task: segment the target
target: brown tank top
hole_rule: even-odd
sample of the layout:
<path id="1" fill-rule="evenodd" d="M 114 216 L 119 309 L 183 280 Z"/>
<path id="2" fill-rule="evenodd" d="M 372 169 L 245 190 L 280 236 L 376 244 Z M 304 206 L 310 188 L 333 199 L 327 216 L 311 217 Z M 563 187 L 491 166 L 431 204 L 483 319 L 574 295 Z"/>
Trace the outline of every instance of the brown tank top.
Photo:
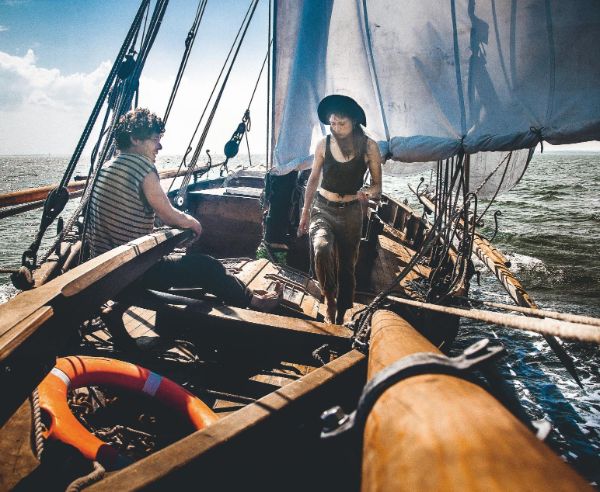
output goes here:
<path id="1" fill-rule="evenodd" d="M 330 147 L 330 134 L 326 139 L 326 145 L 323 169 L 323 178 L 320 186 L 327 191 L 339 194 L 340 196 L 356 194 L 358 190 L 362 187 L 364 177 L 367 167 L 364 155 L 358 155 L 346 162 L 339 162 L 333 157 Z"/>

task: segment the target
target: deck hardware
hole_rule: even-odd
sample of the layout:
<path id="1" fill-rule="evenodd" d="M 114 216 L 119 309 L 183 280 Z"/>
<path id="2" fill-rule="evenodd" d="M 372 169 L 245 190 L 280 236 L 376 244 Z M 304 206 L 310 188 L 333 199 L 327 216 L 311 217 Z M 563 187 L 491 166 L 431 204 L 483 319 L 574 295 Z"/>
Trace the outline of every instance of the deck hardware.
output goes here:
<path id="1" fill-rule="evenodd" d="M 356 410 L 345 416 L 340 414 L 341 408 L 333 407 L 322 413 L 323 429 L 321 433 L 321 438 L 327 438 L 336 437 L 351 430 L 361 433 L 370 412 L 380 396 L 389 388 L 400 381 L 413 376 L 428 374 L 445 374 L 458 377 L 465 378 L 469 370 L 498 357 L 504 352 L 504 346 L 500 344 L 491 344 L 490 339 L 482 339 L 465 349 L 462 354 L 456 357 L 451 357 L 430 353 L 419 353 L 402 358 L 379 372 L 365 385 Z M 331 425 L 337 420 L 337 426 Z"/>

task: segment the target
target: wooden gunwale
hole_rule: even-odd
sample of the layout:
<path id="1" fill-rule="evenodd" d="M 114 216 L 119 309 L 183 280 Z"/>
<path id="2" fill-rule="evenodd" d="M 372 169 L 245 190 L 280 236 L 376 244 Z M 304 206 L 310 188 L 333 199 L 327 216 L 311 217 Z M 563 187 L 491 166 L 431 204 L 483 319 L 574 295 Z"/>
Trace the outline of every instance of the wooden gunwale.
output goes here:
<path id="1" fill-rule="evenodd" d="M 202 431 L 197 432 L 91 486 L 89 491 L 118 490 L 162 489 L 166 487 L 185 486 L 194 483 L 201 487 L 226 487 L 235 484 L 251 483 L 254 479 L 264 487 L 272 487 L 278 483 L 281 490 L 286 488 L 285 483 L 273 482 L 273 478 L 282 475 L 294 480 L 288 473 L 306 474 L 303 468 L 295 466 L 293 460 L 287 464 L 289 472 L 271 467 L 270 457 L 284 456 L 294 444 L 289 442 L 290 433 L 294 434 L 308 421 L 318 422 L 318 415 L 330 404 L 351 392 L 354 399 L 364 377 L 366 357 L 357 351 L 351 351 L 326 365 L 291 383 L 226 417 Z M 222 468 L 230 463 L 232 467 L 225 475 Z M 246 474 L 253 473 L 254 477 Z"/>
<path id="2" fill-rule="evenodd" d="M 0 422 L 4 422 L 30 393 L 49 370 L 59 349 L 76 329 L 79 322 L 85 319 L 104 302 L 117 294 L 121 289 L 148 269 L 162 256 L 190 237 L 190 231 L 168 230 L 154 233 L 117 248 L 89 261 L 36 289 L 24 292 L 0 306 L 0 363 L 4 369 L 2 376 L 3 387 L 7 389 L 0 412 Z"/>

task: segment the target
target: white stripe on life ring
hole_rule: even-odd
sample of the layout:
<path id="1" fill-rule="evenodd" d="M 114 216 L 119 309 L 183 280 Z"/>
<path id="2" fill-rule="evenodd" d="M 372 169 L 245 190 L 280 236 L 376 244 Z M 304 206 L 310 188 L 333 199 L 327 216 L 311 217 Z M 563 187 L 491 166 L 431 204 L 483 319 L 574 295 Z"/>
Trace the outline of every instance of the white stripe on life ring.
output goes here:
<path id="1" fill-rule="evenodd" d="M 55 367 L 49 372 L 54 375 L 63 381 L 67 388 L 69 388 L 71 383 L 71 380 L 67 374 L 61 370 Z"/>
<path id="2" fill-rule="evenodd" d="M 155 395 L 159 388 L 163 378 L 159 375 L 153 372 L 151 372 L 146 380 L 142 391 L 147 394 L 151 396 Z"/>

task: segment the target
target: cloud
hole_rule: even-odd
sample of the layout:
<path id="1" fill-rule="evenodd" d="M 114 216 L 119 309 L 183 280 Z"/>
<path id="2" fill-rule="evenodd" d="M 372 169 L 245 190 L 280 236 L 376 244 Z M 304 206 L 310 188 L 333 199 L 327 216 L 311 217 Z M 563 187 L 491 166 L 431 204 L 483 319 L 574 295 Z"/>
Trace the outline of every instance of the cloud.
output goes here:
<path id="1" fill-rule="evenodd" d="M 0 110 L 16 111 L 22 108 L 42 107 L 71 112 L 90 107 L 90 103 L 94 101 L 110 69 L 110 61 L 103 62 L 96 69 L 89 73 L 76 73 L 64 75 L 56 68 L 47 69 L 37 66 L 37 61 L 34 51 L 29 49 L 23 57 L 16 56 L 0 51 L 0 87 L 4 88 L 0 96 Z"/>
<path id="2" fill-rule="evenodd" d="M 9 28 L 7 26 L 1 25 L 0 26 L 0 32 L 4 32 L 9 31 Z"/>

